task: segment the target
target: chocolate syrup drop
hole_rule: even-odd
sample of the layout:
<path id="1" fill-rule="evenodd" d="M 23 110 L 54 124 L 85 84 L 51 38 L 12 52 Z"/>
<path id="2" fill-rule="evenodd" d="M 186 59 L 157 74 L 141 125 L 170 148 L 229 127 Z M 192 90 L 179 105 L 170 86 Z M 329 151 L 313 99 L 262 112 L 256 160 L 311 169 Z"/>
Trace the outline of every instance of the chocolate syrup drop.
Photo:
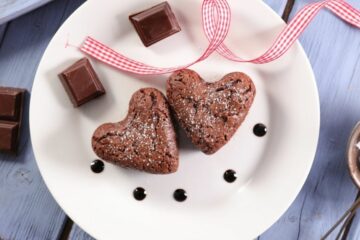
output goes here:
<path id="1" fill-rule="evenodd" d="M 136 200 L 141 201 L 145 199 L 147 194 L 146 195 L 146 190 L 144 188 L 140 187 L 136 188 L 133 192 L 133 195 Z"/>
<path id="2" fill-rule="evenodd" d="M 261 137 L 265 136 L 267 132 L 267 128 L 264 124 L 258 123 L 260 124 L 256 124 L 253 129 L 253 132 L 256 136 Z"/>
<path id="3" fill-rule="evenodd" d="M 95 173 L 101 173 L 104 169 L 105 166 L 103 161 L 99 160 L 94 160 L 91 164 L 91 170 Z"/>
<path id="4" fill-rule="evenodd" d="M 237 177 L 237 175 L 235 171 L 230 169 L 230 170 L 225 171 L 224 175 L 223 176 L 225 181 L 229 183 L 232 183 L 236 181 Z"/>
<path id="5" fill-rule="evenodd" d="M 177 191 L 176 189 L 173 195 L 174 199 L 179 202 L 184 202 L 187 198 L 187 194 L 185 190 L 181 189 L 177 189 Z"/>

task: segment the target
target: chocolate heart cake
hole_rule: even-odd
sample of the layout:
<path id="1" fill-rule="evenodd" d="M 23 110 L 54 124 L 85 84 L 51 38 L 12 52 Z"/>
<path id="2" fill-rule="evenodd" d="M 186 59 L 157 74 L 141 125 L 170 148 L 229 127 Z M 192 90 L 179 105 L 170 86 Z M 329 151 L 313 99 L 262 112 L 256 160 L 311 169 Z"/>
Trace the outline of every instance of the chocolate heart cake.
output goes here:
<path id="1" fill-rule="evenodd" d="M 235 72 L 226 75 L 219 81 L 212 83 L 205 82 L 197 73 L 191 70 L 185 69 L 173 73 L 167 81 L 167 95 L 169 103 L 175 113 L 176 117 L 192 142 L 206 154 L 213 154 L 226 144 L 234 134 L 245 118 L 253 102 L 256 92 L 255 86 L 250 78 L 245 73 Z"/>
<path id="2" fill-rule="evenodd" d="M 151 88 L 145 88 L 134 93 L 129 104 L 129 108 L 128 113 L 125 119 L 117 123 L 110 123 L 104 124 L 97 128 L 92 138 L 92 146 L 95 152 L 100 158 L 123 167 L 130 168 L 157 174 L 163 174 L 172 173 L 176 171 L 178 167 L 178 152 L 175 134 L 167 101 L 164 95 L 158 90 Z"/>

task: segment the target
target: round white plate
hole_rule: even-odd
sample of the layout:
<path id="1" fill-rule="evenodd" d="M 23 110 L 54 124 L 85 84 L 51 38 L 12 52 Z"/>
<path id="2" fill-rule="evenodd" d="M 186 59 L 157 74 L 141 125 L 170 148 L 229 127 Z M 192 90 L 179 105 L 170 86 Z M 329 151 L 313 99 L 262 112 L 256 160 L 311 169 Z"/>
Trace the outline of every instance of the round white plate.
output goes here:
<path id="1" fill-rule="evenodd" d="M 295 198 L 307 176 L 312 164 L 317 143 L 319 128 L 319 106 L 317 89 L 309 61 L 298 43 L 280 60 L 267 65 L 240 64 L 228 61 L 215 54 L 205 61 L 191 67 L 209 81 L 216 81 L 230 71 L 242 71 L 251 76 L 257 88 L 257 96 L 248 116 L 231 141 L 214 155 L 208 156 L 195 149 L 185 137 L 180 136 L 180 166 L 177 173 L 164 176 L 126 170 L 106 163 L 104 172 L 95 175 L 90 169 L 90 164 L 96 157 L 92 150 L 90 141 L 93 131 L 102 123 L 119 121 L 125 116 L 131 95 L 141 87 L 155 87 L 164 91 L 166 76 L 153 76 L 145 77 L 122 73 L 93 60 L 92 63 L 107 91 L 106 95 L 75 110 L 56 75 L 84 55 L 77 49 L 88 34 L 128 56 L 158 66 L 178 66 L 189 62 L 199 56 L 208 43 L 202 31 L 200 11 L 201 0 L 169 1 L 182 27 L 182 31 L 148 48 L 144 47 L 128 19 L 128 15 L 157 4 L 159 0 L 116 1 L 112 0 L 92 0 L 87 2 L 68 19 L 54 37 L 47 49 L 40 64 L 33 87 L 30 114 L 31 134 L 34 151 L 42 175 L 53 196 L 69 216 L 86 231 L 97 239 L 188 239 L 251 239 L 260 234 L 279 218 Z M 280 18 L 260 0 L 229 0 L 233 13 L 231 30 L 225 43 L 242 57 L 256 57 L 267 49 L 284 25 Z M 251 130 L 256 123 L 264 123 L 268 128 L 268 134 L 261 138 L 255 136 Z M 148 193 L 146 200 L 140 202 L 133 199 L 132 190 L 141 185 Z M 183 203 L 176 202 L 171 196 L 177 188 L 186 189 L 189 198 Z M 223 180 L 223 173 L 228 169 L 235 169 L 238 174 L 237 182 L 230 184 Z"/>

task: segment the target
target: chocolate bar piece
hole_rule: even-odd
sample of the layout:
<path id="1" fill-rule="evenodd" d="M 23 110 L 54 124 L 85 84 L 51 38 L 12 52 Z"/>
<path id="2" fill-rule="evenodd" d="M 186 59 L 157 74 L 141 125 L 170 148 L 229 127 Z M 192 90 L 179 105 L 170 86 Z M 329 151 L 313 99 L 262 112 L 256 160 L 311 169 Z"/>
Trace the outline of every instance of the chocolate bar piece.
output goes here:
<path id="1" fill-rule="evenodd" d="M 16 153 L 17 151 L 18 144 L 19 140 L 19 123 L 15 122 L 12 122 L 0 121 L 0 150 L 4 152 Z"/>
<path id="2" fill-rule="evenodd" d="M 19 141 L 20 135 L 20 131 L 22 123 L 22 118 L 23 106 L 24 98 L 26 90 L 22 89 L 6 87 L 0 87 L 0 151 L 3 152 L 16 153 L 18 148 Z"/>
<path id="3" fill-rule="evenodd" d="M 166 1 L 148 9 L 135 14 L 128 16 L 144 45 L 147 47 L 151 45 L 180 31 L 181 29 L 174 14 L 171 9 L 170 5 Z"/>
<path id="4" fill-rule="evenodd" d="M 17 121 L 18 120 L 22 102 L 22 91 L 17 89 L 9 88 L 2 88 L 4 87 L 0 88 L 0 119 L 5 120 Z"/>
<path id="5" fill-rule="evenodd" d="M 105 94 L 105 90 L 91 64 L 87 58 L 83 58 L 72 65 L 63 72 L 59 74 L 61 81 L 68 95 L 74 106 L 74 107 L 78 107 L 104 94 Z"/>

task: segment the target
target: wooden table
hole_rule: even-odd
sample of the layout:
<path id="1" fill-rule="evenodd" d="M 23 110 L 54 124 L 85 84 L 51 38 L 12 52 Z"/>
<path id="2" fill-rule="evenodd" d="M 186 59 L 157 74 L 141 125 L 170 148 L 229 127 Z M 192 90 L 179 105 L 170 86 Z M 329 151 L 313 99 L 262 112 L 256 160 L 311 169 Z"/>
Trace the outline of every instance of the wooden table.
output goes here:
<path id="1" fill-rule="evenodd" d="M 327 11 L 322 11 L 302 36 L 300 40 L 309 58 L 314 70 L 319 90 L 321 106 L 321 129 L 317 155 L 310 174 L 302 190 L 292 205 L 274 225 L 258 238 L 262 240 L 271 239 L 302 239 L 306 240 L 319 239 L 352 203 L 357 197 L 359 191 L 352 183 L 347 170 L 345 152 L 348 137 L 352 128 L 360 118 L 360 31 L 347 25 Z M 28 110 L 26 110 L 24 133 L 20 148 L 22 153 L 17 157 L 0 154 L 0 240 L 27 239 L 92 239 L 69 219 L 54 200 L 43 182 L 35 161 L 30 142 L 28 122 Z M 31 89 L 35 73 L 41 57 L 48 43 L 56 31 L 69 15 L 86 0 L 56 0 L 37 10 L 1 26 L 0 27 L 0 85 L 16 86 Z M 314 0 L 266 0 L 266 3 L 280 15 L 292 17 L 303 5 Z M 360 217 L 355 216 L 347 232 L 348 239 L 360 239 Z M 352 4 L 360 10 L 360 0 L 348 0 Z"/>
<path id="2" fill-rule="evenodd" d="M 17 17 L 21 15 L 39 7 L 53 0 L 1 0 L 0 7 L 0 24 L 2 24 L 16 18 Z"/>

